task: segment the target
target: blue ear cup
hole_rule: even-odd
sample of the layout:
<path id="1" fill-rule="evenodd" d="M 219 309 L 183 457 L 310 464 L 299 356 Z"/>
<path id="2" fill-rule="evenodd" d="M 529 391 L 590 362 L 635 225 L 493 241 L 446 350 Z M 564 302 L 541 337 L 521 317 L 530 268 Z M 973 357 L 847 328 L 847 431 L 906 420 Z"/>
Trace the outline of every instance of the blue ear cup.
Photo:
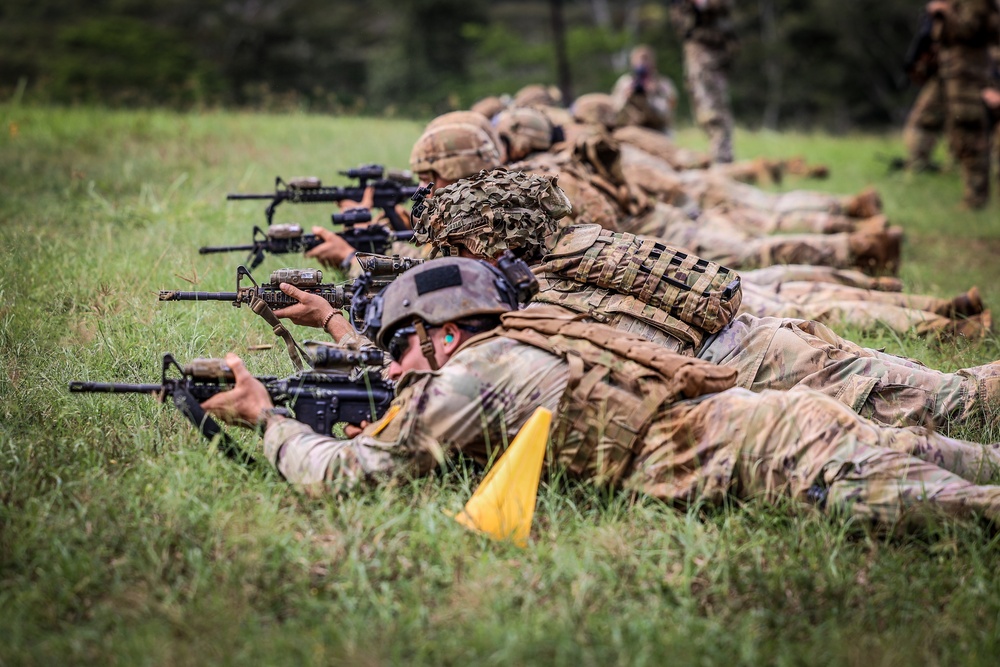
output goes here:
<path id="1" fill-rule="evenodd" d="M 454 340 L 454 336 L 451 334 L 446 334 L 444 339 L 446 344 L 451 344 Z"/>

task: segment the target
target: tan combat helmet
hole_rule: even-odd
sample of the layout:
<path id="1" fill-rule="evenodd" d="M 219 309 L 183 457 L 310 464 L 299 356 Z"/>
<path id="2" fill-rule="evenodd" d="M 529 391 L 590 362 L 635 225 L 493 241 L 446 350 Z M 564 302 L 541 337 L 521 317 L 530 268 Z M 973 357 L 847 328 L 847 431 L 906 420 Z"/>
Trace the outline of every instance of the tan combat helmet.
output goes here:
<path id="1" fill-rule="evenodd" d="M 531 84 L 520 89 L 515 95 L 513 101 L 513 106 L 533 106 L 537 105 L 550 106 L 559 106 L 562 100 L 561 92 L 554 86 L 545 86 L 538 84 Z"/>
<path id="2" fill-rule="evenodd" d="M 481 114 L 470 110 L 460 110 L 446 113 L 433 119 L 426 127 L 425 131 L 446 125 L 465 124 L 473 125 L 483 130 L 491 139 L 501 154 L 501 161 L 506 163 L 506 157 L 504 154 L 503 146 L 498 134 L 491 121 Z"/>
<path id="3" fill-rule="evenodd" d="M 413 147 L 410 158 L 410 168 L 414 173 L 435 172 L 443 179 L 453 181 L 472 175 L 484 169 L 494 169 L 502 164 L 499 151 L 495 143 L 485 131 L 474 125 L 466 124 L 452 124 L 427 129 Z"/>
<path id="4" fill-rule="evenodd" d="M 374 341 L 380 347 L 385 348 L 392 334 L 404 324 L 417 319 L 430 326 L 437 326 L 477 316 L 502 314 L 519 308 L 517 293 L 500 270 L 485 262 L 467 258 L 449 257 L 426 262 L 404 273 L 390 284 L 381 295 L 381 319 Z"/>
<path id="5" fill-rule="evenodd" d="M 615 109 L 615 105 L 611 96 L 603 93 L 590 93 L 581 96 L 572 104 L 571 111 L 576 122 L 602 125 L 609 129 L 617 127 L 619 123 L 618 113 Z"/>
<path id="6" fill-rule="evenodd" d="M 553 142 L 553 125 L 546 115 L 537 109 L 529 108 L 511 108 L 500 113 L 495 120 L 496 130 L 507 150 L 508 161 L 516 161 L 524 158 L 533 152 L 546 150 L 550 148 Z"/>
<path id="7" fill-rule="evenodd" d="M 470 110 L 480 114 L 490 120 L 509 107 L 509 97 L 505 95 L 508 100 L 506 103 L 502 98 L 495 96 L 489 96 L 478 101 L 471 106 Z"/>
<path id="8" fill-rule="evenodd" d="M 571 209 L 569 200 L 552 177 L 495 169 L 457 182 L 436 192 L 422 216 L 414 221 L 414 236 L 418 243 L 431 245 L 433 253 L 457 254 L 458 247 L 463 247 L 479 258 L 495 258 L 505 250 L 511 250 L 516 256 L 529 261 L 540 257 L 546 253 L 546 240 L 557 229 L 556 221 L 568 215 Z"/>

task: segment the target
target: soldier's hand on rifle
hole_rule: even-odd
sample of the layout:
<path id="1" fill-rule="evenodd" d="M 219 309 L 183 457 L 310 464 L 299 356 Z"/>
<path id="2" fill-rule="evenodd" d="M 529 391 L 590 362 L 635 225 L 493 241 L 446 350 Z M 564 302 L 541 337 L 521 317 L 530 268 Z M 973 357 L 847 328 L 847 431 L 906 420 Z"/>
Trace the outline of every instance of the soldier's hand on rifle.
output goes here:
<path id="1" fill-rule="evenodd" d="M 341 313 L 335 309 L 322 297 L 316 294 L 307 293 L 288 283 L 281 283 L 280 288 L 285 294 L 297 300 L 298 304 L 273 311 L 278 318 L 288 319 L 295 324 L 324 329 L 338 342 L 345 335 L 354 330 Z"/>
<path id="2" fill-rule="evenodd" d="M 1000 110 L 1000 89 L 994 88 L 987 88 L 982 91 L 981 95 L 984 102 L 990 109 Z"/>
<path id="3" fill-rule="evenodd" d="M 263 384 L 249 373 L 241 359 L 236 355 L 232 353 L 226 355 L 226 362 L 235 376 L 235 386 L 232 390 L 219 393 L 200 404 L 204 410 L 230 424 L 254 428 L 259 424 L 264 410 L 274 407 L 267 390 Z"/>
<path id="4" fill-rule="evenodd" d="M 372 209 L 374 206 L 375 194 L 375 190 L 374 186 L 369 186 L 365 188 L 361 202 L 355 202 L 351 200 L 342 200 L 338 202 L 341 209 L 345 211 L 354 208 L 361 208 Z"/>
<path id="5" fill-rule="evenodd" d="M 344 428 L 344 432 L 347 438 L 352 438 L 356 437 L 362 433 L 364 429 L 369 425 L 369 422 L 363 420 L 359 426 L 354 425 L 350 424 L 345 424 Z"/>
<path id="6" fill-rule="evenodd" d="M 927 3 L 926 8 L 927 13 L 932 14 L 946 14 L 950 12 L 950 3 L 946 0 L 930 0 L 932 1 Z"/>
<path id="7" fill-rule="evenodd" d="M 324 241 L 319 245 L 305 253 L 304 257 L 317 259 L 323 265 L 342 269 L 350 260 L 356 252 L 355 248 L 348 243 L 341 237 L 335 233 L 323 227 L 316 226 L 312 228 L 312 232 Z"/>

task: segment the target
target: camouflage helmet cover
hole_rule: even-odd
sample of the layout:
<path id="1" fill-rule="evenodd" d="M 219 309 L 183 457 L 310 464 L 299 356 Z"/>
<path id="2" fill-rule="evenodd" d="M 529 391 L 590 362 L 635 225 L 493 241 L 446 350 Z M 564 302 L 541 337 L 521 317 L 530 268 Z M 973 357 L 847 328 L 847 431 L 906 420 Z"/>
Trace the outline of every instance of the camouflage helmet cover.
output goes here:
<path id="1" fill-rule="evenodd" d="M 495 121 L 496 130 L 499 136 L 507 142 L 511 159 L 520 159 L 533 152 L 546 150 L 551 147 L 553 136 L 553 124 L 543 112 L 533 108 L 510 108 L 497 115 Z"/>
<path id="2" fill-rule="evenodd" d="M 459 110 L 443 114 L 433 119 L 425 128 L 425 132 L 429 130 L 447 125 L 466 124 L 473 125 L 483 130 L 490 138 L 498 149 L 502 148 L 499 136 L 492 122 L 482 114 L 471 110 Z"/>
<path id="3" fill-rule="evenodd" d="M 509 249 L 520 257 L 530 259 L 544 254 L 547 238 L 557 229 L 556 220 L 568 215 L 571 209 L 570 201 L 552 177 L 496 169 L 491 171 L 482 171 L 474 177 L 461 180 L 434 193 L 427 210 L 414 222 L 414 236 L 418 243 L 430 243 L 435 254 L 442 250 L 449 252 L 456 246 L 462 246 L 479 257 L 492 258 Z"/>
<path id="4" fill-rule="evenodd" d="M 501 98 L 496 96 L 489 96 L 478 101 L 470 107 L 470 110 L 482 115 L 487 119 L 491 120 L 498 114 L 508 107 L 508 103 Z"/>
<path id="5" fill-rule="evenodd" d="M 380 295 L 381 302 L 380 324 L 375 335 L 375 343 L 384 350 L 392 333 L 411 320 L 418 318 L 429 325 L 440 325 L 471 317 L 503 313 L 519 309 L 518 299 L 502 272 L 485 262 L 468 258 L 448 257 L 426 262 L 405 272 L 391 283 Z"/>
<path id="6" fill-rule="evenodd" d="M 491 169 L 501 165 L 501 158 L 496 143 L 483 129 L 471 124 L 452 124 L 428 128 L 415 144 L 410 157 L 410 168 L 416 173 L 433 171 L 446 180 L 453 181 L 474 174 L 483 169 Z"/>
<path id="7" fill-rule="evenodd" d="M 580 96 L 573 104 L 571 110 L 576 121 L 583 123 L 590 123 L 602 125 L 608 128 L 615 128 L 618 124 L 618 116 L 612 96 L 602 93 L 590 93 Z"/>
<path id="8" fill-rule="evenodd" d="M 530 84 L 520 89 L 515 95 L 513 101 L 514 106 L 528 106 L 535 105 L 558 106 L 562 99 L 562 95 L 558 88 L 554 86 L 546 86 L 539 84 Z"/>

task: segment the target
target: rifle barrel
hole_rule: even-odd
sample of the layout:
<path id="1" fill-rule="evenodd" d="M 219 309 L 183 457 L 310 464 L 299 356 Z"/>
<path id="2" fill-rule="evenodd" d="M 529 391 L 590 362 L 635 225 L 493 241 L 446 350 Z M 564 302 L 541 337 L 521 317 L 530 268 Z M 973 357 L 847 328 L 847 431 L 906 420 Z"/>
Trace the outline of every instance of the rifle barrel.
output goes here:
<path id="1" fill-rule="evenodd" d="M 229 246 L 207 247 L 202 247 L 198 250 L 200 254 L 206 254 L 230 252 L 245 251 L 253 251 L 257 248 L 253 243 L 248 245 Z"/>
<path id="2" fill-rule="evenodd" d="M 198 292 L 178 291 L 164 290 L 159 292 L 159 301 L 179 301 L 183 300 L 202 301 L 236 301 L 238 298 L 238 293 L 234 292 Z"/>
<path id="3" fill-rule="evenodd" d="M 227 200 L 254 200 L 275 199 L 277 198 L 275 194 L 255 194 L 233 193 L 229 193 L 226 197 Z"/>
<path id="4" fill-rule="evenodd" d="M 159 384 L 132 384 L 110 383 L 74 381 L 69 383 L 69 391 L 76 393 L 141 393 L 145 394 L 156 393 L 162 390 L 163 386 Z"/>

